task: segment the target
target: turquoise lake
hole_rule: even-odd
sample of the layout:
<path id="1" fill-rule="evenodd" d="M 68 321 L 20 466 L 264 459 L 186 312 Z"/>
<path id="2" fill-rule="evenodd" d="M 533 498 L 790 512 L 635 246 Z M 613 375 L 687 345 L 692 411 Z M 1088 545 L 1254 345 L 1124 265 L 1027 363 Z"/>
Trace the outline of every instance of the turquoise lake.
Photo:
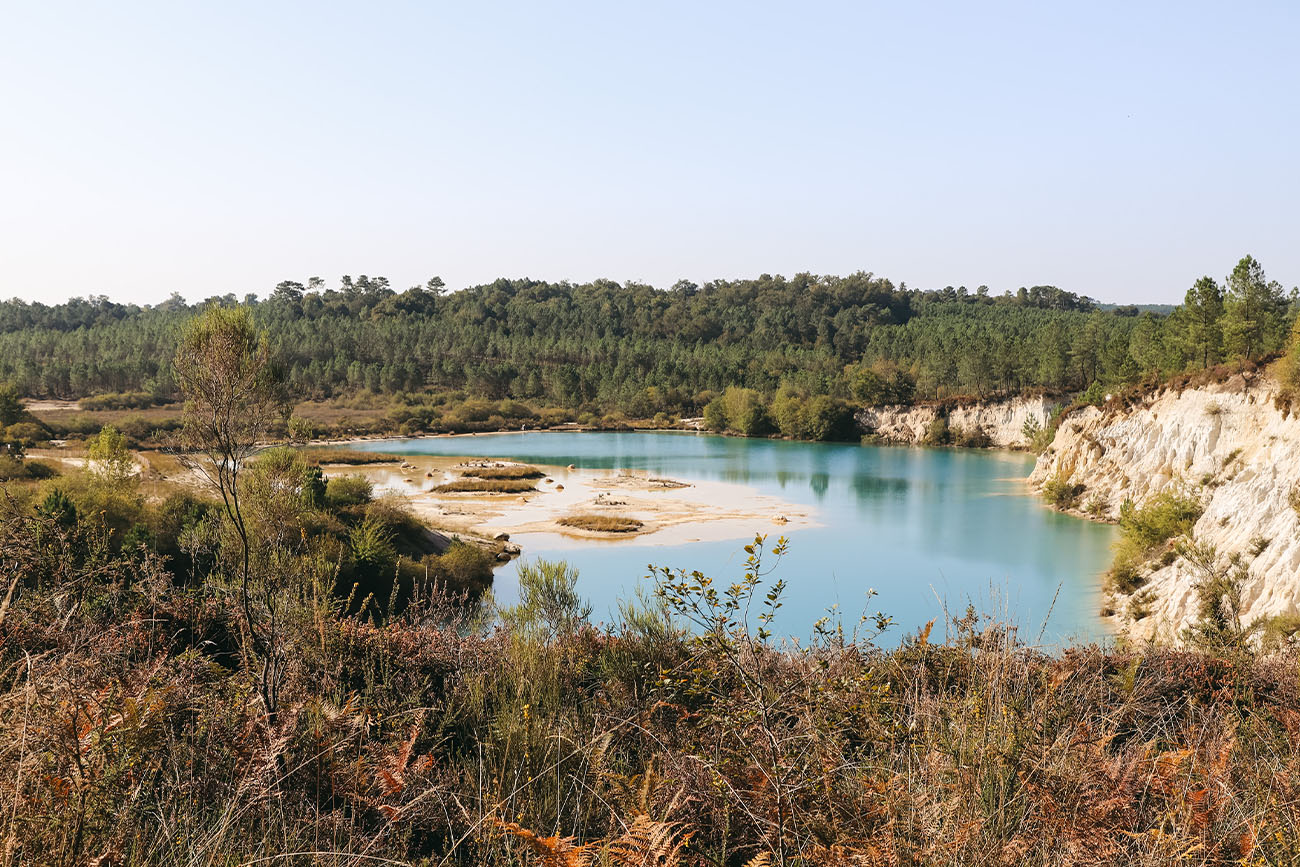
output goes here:
<path id="1" fill-rule="evenodd" d="M 1106 634 L 1098 618 L 1100 577 L 1109 562 L 1114 528 L 1058 514 L 1029 493 L 1023 481 L 1033 466 L 1033 456 L 1010 452 L 808 443 L 679 433 L 530 433 L 401 439 L 352 444 L 353 448 L 402 454 L 498 458 L 578 469 L 630 469 L 684 481 L 732 483 L 809 508 L 820 526 L 785 529 L 765 522 L 753 528 L 773 541 L 785 534 L 790 550 L 773 576 L 785 579 L 787 589 L 775 632 L 807 639 L 813 623 L 835 604 L 850 627 L 866 607 L 894 617 L 893 640 L 936 617 L 936 638 L 942 633 L 944 607 L 958 615 L 969 605 L 1020 624 L 1023 639 L 1053 644 L 1069 639 L 1102 639 Z M 564 559 L 580 570 L 579 589 L 594 607 L 594 619 L 613 620 L 619 599 L 631 597 L 640 583 L 651 589 L 648 565 L 697 569 L 728 585 L 743 573 L 745 539 L 655 545 L 653 535 L 631 541 L 579 540 L 542 532 L 513 536 L 524 550 L 524 558 Z M 517 598 L 516 563 L 497 570 L 493 593 L 505 604 Z M 867 604 L 870 587 L 879 594 Z"/>

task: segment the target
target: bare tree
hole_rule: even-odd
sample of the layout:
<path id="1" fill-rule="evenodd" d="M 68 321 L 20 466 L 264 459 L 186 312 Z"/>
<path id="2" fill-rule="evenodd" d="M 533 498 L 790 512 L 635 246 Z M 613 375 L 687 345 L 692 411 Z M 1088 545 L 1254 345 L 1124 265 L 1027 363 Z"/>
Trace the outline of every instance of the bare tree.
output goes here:
<path id="1" fill-rule="evenodd" d="M 264 631 L 258 629 L 250 599 L 250 567 L 251 545 L 248 526 L 240 501 L 239 476 L 286 404 L 265 344 L 247 309 L 211 307 L 190 323 L 183 334 L 173 363 L 175 376 L 186 398 L 178 456 L 189 466 L 198 471 L 218 491 L 241 546 L 240 589 L 242 609 L 255 651 L 262 655 L 262 697 L 269 714 L 276 712 L 279 663 L 277 659 L 275 609 L 269 586 L 266 598 L 271 617 Z"/>

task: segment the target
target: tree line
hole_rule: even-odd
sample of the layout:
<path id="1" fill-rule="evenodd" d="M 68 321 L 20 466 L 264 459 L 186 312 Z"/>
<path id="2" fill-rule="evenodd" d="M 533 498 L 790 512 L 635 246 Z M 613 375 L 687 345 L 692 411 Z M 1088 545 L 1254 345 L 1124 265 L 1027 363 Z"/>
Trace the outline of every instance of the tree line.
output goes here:
<path id="1" fill-rule="evenodd" d="M 1036 391 L 1082 391 L 1094 383 L 1109 387 L 1234 359 L 1263 357 L 1283 347 L 1297 307 L 1295 288 L 1288 294 L 1248 255 L 1221 281 L 1203 276 L 1188 289 L 1184 302 L 1168 314 L 1128 306 L 1105 309 L 1091 298 L 1046 285 L 993 295 L 986 287 L 919 290 L 871 274 L 770 276 L 696 284 L 681 280 L 668 289 L 602 280 L 579 284 L 504 279 L 449 294 L 439 278 L 398 292 L 383 277 L 344 277 L 335 288 L 318 279 L 281 282 L 268 297 L 224 295 L 190 303 L 177 295 L 155 306 L 119 305 L 100 295 L 52 306 L 15 300 L 0 303 L 0 376 L 29 396 L 75 398 L 115 392 L 164 403 L 179 394 L 172 359 L 184 324 L 204 307 L 248 308 L 265 334 L 286 382 L 300 396 L 326 399 L 349 393 L 463 392 L 476 397 L 648 418 L 657 413 L 697 415 L 729 388 L 754 390 L 770 405 L 779 392 L 862 404 Z"/>

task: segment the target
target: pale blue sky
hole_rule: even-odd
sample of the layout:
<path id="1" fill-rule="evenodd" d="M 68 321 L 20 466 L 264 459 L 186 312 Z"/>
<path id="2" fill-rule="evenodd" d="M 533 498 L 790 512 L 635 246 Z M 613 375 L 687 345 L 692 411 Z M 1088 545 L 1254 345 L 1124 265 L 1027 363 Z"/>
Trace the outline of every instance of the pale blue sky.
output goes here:
<path id="1" fill-rule="evenodd" d="M 439 273 L 453 289 L 503 276 L 650 281 L 867 270 L 922 287 L 987 284 L 995 291 L 1042 282 L 1118 302 L 1174 302 L 1202 272 L 1221 277 L 1247 251 L 1288 287 L 1300 281 L 1300 50 L 1300 6 L 1293 3 L 636 3 L 11 2 L 0 0 L 0 295 L 52 301 L 95 292 L 137 302 L 270 290 L 278 280 L 383 273 L 400 289 Z"/>

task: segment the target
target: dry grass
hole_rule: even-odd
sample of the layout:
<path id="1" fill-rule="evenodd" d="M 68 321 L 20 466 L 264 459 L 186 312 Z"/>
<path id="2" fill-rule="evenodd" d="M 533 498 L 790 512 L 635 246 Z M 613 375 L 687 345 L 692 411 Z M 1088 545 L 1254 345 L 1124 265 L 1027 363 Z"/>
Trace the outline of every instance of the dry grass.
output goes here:
<path id="1" fill-rule="evenodd" d="M 498 466 L 475 466 L 462 469 L 462 476 L 490 480 L 531 479 L 538 479 L 544 477 L 544 473 L 535 467 L 523 465 L 502 465 Z"/>
<path id="2" fill-rule="evenodd" d="M 533 481 L 525 479 L 497 479 L 464 478 L 432 488 L 437 493 L 523 493 L 537 490 Z"/>
<path id="3" fill-rule="evenodd" d="M 362 465 L 396 463 L 403 461 L 403 457 L 396 454 L 365 451 L 342 448 L 320 447 L 307 447 L 299 450 L 303 458 L 310 463 L 317 464 Z"/>
<path id="4" fill-rule="evenodd" d="M 276 651 L 286 662 L 274 715 L 249 694 L 262 666 L 220 552 L 206 581 L 181 588 L 148 552 L 108 556 L 95 519 L 68 531 L 28 510 L 0 518 L 0 779 L 8 864 L 173 864 L 488 865 L 771 865 L 1012 865 L 1022 867 L 1300 864 L 1300 690 L 1294 649 L 1271 656 L 1143 646 L 1121 651 L 1077 646 L 1051 656 L 1018 643 L 1014 630 L 971 614 L 882 645 L 832 624 L 796 649 L 753 633 L 738 614 L 781 595 L 756 562 L 741 576 L 663 573 L 658 586 L 671 610 L 695 624 L 694 634 L 674 626 L 654 603 L 628 606 L 611 625 L 598 625 L 557 568 L 521 581 L 520 605 L 476 622 L 432 596 L 392 617 L 351 614 L 329 600 L 331 572 L 316 573 L 314 552 L 259 561 L 255 599 L 275 599 L 283 628 Z"/>
<path id="5" fill-rule="evenodd" d="M 597 532 L 614 533 L 630 533 L 641 529 L 645 525 L 642 521 L 632 518 L 617 516 L 586 514 L 580 514 L 560 518 L 557 522 L 560 526 Z"/>

